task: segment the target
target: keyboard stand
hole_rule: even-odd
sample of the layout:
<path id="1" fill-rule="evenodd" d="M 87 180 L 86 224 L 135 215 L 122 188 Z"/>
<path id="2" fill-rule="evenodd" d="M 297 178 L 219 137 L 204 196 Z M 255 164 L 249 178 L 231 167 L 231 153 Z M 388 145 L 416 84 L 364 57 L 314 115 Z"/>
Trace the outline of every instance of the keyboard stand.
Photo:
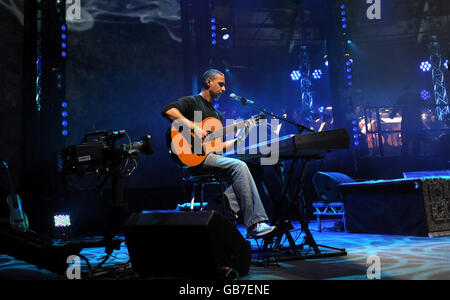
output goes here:
<path id="1" fill-rule="evenodd" d="M 345 249 L 338 248 L 317 244 L 309 229 L 309 210 L 303 192 L 303 187 L 306 174 L 310 163 L 312 159 L 321 159 L 321 156 L 301 158 L 295 157 L 289 159 L 291 162 L 287 176 L 284 176 L 284 161 L 280 164 L 274 166 L 277 176 L 282 184 L 281 197 L 279 201 L 275 201 L 274 197 L 270 197 L 275 206 L 275 212 L 272 224 L 277 226 L 276 232 L 265 238 L 261 249 L 253 252 L 262 253 L 265 258 L 262 262 L 273 262 L 295 260 L 343 256 L 348 255 Z M 295 212 L 299 218 L 301 226 L 301 231 L 304 233 L 303 242 L 298 245 L 292 236 L 291 232 L 295 229 L 291 222 L 292 212 Z M 305 245 L 315 252 L 312 254 L 303 254 Z M 296 183 L 295 190 L 292 194 L 290 188 L 295 179 Z M 287 239 L 289 246 L 285 247 L 282 245 L 283 237 Z M 299 164 L 301 167 L 300 174 L 296 176 L 296 169 Z M 327 248 L 335 251 L 322 252 L 320 248 Z"/>

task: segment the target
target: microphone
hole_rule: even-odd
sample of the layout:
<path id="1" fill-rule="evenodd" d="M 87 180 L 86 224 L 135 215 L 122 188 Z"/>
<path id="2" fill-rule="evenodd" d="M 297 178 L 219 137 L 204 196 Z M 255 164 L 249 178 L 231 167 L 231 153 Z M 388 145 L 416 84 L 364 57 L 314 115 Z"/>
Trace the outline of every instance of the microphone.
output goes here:
<path id="1" fill-rule="evenodd" d="M 254 101 L 253 101 L 249 99 L 247 99 L 243 97 L 237 96 L 236 94 L 232 93 L 228 96 L 234 100 L 241 101 L 242 104 L 245 105 L 248 103 L 253 104 L 254 104 Z"/>

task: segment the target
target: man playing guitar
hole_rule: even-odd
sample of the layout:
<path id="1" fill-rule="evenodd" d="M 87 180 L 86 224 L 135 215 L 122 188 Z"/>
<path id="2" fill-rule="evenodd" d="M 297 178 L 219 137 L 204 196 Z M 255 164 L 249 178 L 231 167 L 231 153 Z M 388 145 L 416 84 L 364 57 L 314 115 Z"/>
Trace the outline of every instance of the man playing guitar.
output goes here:
<path id="1" fill-rule="evenodd" d="M 216 154 L 231 148 L 246 138 L 251 127 L 256 124 L 256 120 L 249 120 L 245 122 L 245 129 L 239 137 L 214 145 L 217 150 L 209 152 L 203 157 L 201 162 L 196 168 L 229 178 L 232 184 L 224 191 L 230 206 L 234 213 L 241 212 L 247 231 L 247 238 L 260 238 L 267 235 L 275 230 L 275 226 L 270 226 L 266 223 L 268 219 L 253 178 L 245 162 L 237 159 L 229 158 Z M 202 141 L 207 140 L 210 133 L 198 123 L 194 122 L 196 116 L 201 115 L 202 121 L 209 118 L 214 118 L 223 123 L 223 118 L 220 112 L 214 108 L 212 101 L 220 97 L 225 90 L 225 77 L 223 73 L 214 69 L 210 69 L 204 73 L 201 79 L 202 90 L 199 94 L 182 98 L 165 106 L 162 111 L 162 115 L 169 120 L 189 129 L 194 137 Z"/>

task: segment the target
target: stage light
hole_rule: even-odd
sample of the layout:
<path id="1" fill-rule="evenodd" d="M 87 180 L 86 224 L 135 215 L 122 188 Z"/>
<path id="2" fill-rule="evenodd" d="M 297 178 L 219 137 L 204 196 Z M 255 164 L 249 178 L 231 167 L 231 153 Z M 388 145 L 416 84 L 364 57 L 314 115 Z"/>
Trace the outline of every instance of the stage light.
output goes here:
<path id="1" fill-rule="evenodd" d="M 214 32 L 212 32 L 211 35 L 212 38 L 215 38 L 216 37 L 216 33 Z"/>
<path id="2" fill-rule="evenodd" d="M 346 29 L 347 28 L 347 24 L 345 22 L 342 26 L 342 28 Z"/>
<path id="3" fill-rule="evenodd" d="M 314 70 L 312 74 L 314 79 L 321 79 L 322 71 L 319 69 L 315 69 L 317 70 Z"/>
<path id="4" fill-rule="evenodd" d="M 291 80 L 293 81 L 297 81 L 301 78 L 301 74 L 300 71 L 296 70 L 295 70 L 291 72 L 290 77 L 291 75 Z"/>
<path id="5" fill-rule="evenodd" d="M 63 120 L 62 122 L 62 126 L 65 127 L 69 126 L 68 125 L 68 124 L 67 120 Z"/>
<path id="6" fill-rule="evenodd" d="M 68 54 L 64 51 L 62 51 L 61 55 L 62 57 L 66 57 L 67 55 Z"/>
<path id="7" fill-rule="evenodd" d="M 343 10 L 341 13 L 342 16 L 345 16 L 346 14 L 345 10 L 344 12 Z"/>
<path id="8" fill-rule="evenodd" d="M 345 4 L 343 4 L 339 7 L 342 9 L 345 9 Z"/>
<path id="9" fill-rule="evenodd" d="M 63 129 L 65 130 L 62 130 L 62 134 L 63 136 L 67 136 L 68 134 L 68 133 L 67 129 Z"/>
<path id="10" fill-rule="evenodd" d="M 423 61 L 422 63 L 421 61 L 420 68 L 423 72 L 427 72 L 431 70 L 431 66 L 432 67 L 430 62 L 428 61 Z"/>
<path id="11" fill-rule="evenodd" d="M 446 68 L 448 71 L 448 58 L 444 63 L 445 70 Z"/>
<path id="12" fill-rule="evenodd" d="M 216 45 L 217 41 L 214 39 L 211 41 L 212 45 Z"/>
<path id="13" fill-rule="evenodd" d="M 360 141 L 354 141 L 354 145 L 357 147 L 358 147 L 360 143 L 358 142 Z"/>
<path id="14" fill-rule="evenodd" d="M 64 117 L 64 118 L 68 116 L 68 115 L 67 111 L 63 111 L 62 113 L 62 117 Z"/>
<path id="15" fill-rule="evenodd" d="M 61 37 L 64 41 L 67 37 L 65 33 L 64 32 L 61 36 Z"/>
<path id="16" fill-rule="evenodd" d="M 351 40 L 347 40 L 347 44 L 352 44 L 352 41 Z"/>
<path id="17" fill-rule="evenodd" d="M 71 225 L 71 219 L 69 214 L 56 214 L 58 215 L 54 215 L 54 226 L 57 227 L 70 227 Z"/>
<path id="18" fill-rule="evenodd" d="M 357 120 L 352 120 L 352 124 L 355 125 L 357 125 Z"/>
<path id="19" fill-rule="evenodd" d="M 344 23 L 348 20 L 347 19 L 346 17 L 342 17 L 341 19 L 342 23 Z"/>
<path id="20" fill-rule="evenodd" d="M 430 93 L 426 90 L 422 90 L 420 94 L 423 100 L 428 100 L 430 97 Z"/>
<path id="21" fill-rule="evenodd" d="M 328 68 L 329 62 L 327 59 L 325 62 L 325 66 L 327 66 Z"/>
<path id="22" fill-rule="evenodd" d="M 63 31 L 66 31 L 66 27 L 67 29 L 66 25 L 63 24 L 61 27 L 62 32 Z"/>
<path id="23" fill-rule="evenodd" d="M 322 106 L 321 107 L 320 106 L 318 110 L 321 114 L 324 110 L 324 107 Z"/>
<path id="24" fill-rule="evenodd" d="M 211 23 L 215 23 L 216 21 L 216 19 L 214 18 L 212 18 L 210 19 Z"/>
<path id="25" fill-rule="evenodd" d="M 223 40 L 228 40 L 230 37 L 230 35 L 228 31 L 228 28 L 224 27 L 223 26 L 220 30 L 222 37 Z"/>
<path id="26" fill-rule="evenodd" d="M 216 30 L 216 26 L 214 25 L 212 25 L 211 28 L 212 31 Z"/>

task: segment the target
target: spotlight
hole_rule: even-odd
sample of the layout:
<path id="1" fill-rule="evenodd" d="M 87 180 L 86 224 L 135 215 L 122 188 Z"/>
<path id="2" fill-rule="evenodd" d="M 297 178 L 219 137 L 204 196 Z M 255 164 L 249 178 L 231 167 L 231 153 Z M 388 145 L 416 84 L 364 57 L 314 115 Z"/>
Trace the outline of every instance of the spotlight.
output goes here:
<path id="1" fill-rule="evenodd" d="M 71 226 L 71 219 L 69 214 L 56 214 L 58 215 L 54 215 L 53 220 L 54 218 L 54 227 L 57 228 L 67 228 Z"/>
<path id="2" fill-rule="evenodd" d="M 445 70 L 446 68 L 448 71 L 448 58 L 444 63 Z"/>
<path id="3" fill-rule="evenodd" d="M 230 37 L 230 35 L 227 28 L 225 27 L 224 27 L 220 29 L 223 41 L 224 40 L 228 40 Z"/>
<path id="4" fill-rule="evenodd" d="M 314 79 L 320 79 L 322 74 L 322 71 L 319 69 L 315 69 L 317 70 L 314 70 L 312 74 Z"/>
<path id="5" fill-rule="evenodd" d="M 215 18 L 211 18 L 210 22 L 211 20 L 211 23 L 215 23 L 216 21 L 216 19 Z"/>
<path id="6" fill-rule="evenodd" d="M 292 81 L 298 81 L 300 79 L 301 75 L 300 71 L 296 70 L 292 71 L 290 76 L 291 76 Z"/>
<path id="7" fill-rule="evenodd" d="M 427 72 L 430 71 L 431 67 L 432 67 L 430 62 L 428 61 L 423 61 L 422 63 L 421 61 L 420 68 L 423 72 Z"/>
<path id="8" fill-rule="evenodd" d="M 425 90 L 422 90 L 420 94 L 422 99 L 424 100 L 428 100 L 430 98 L 430 94 L 429 91 Z"/>
<path id="9" fill-rule="evenodd" d="M 63 111 L 62 113 L 62 117 L 66 118 L 68 115 L 67 111 Z"/>

